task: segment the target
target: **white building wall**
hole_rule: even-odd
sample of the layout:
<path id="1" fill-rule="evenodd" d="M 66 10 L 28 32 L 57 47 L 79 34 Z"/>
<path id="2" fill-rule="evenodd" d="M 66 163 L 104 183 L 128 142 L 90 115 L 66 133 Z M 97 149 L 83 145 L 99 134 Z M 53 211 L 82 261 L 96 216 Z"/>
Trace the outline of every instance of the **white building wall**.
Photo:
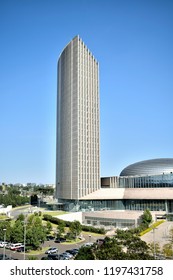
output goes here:
<path id="1" fill-rule="evenodd" d="M 78 36 L 77 36 L 65 47 L 59 59 L 58 66 L 58 87 L 57 110 L 57 152 L 56 175 L 56 188 L 57 198 L 66 199 L 78 199 L 100 188 L 100 160 L 99 109 L 99 90 L 98 63 L 94 57 Z"/>
<path id="2" fill-rule="evenodd" d="M 71 221 L 69 222 L 79 221 L 82 225 L 82 212 L 72 212 L 74 213 L 70 213 L 56 216 L 57 218 L 65 221 Z"/>

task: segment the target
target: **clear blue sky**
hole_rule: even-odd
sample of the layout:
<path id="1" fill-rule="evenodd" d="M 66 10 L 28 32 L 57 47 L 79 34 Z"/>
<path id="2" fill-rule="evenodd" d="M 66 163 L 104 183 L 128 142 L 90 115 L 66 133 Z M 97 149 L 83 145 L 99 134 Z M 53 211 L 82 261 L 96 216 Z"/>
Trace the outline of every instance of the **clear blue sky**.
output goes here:
<path id="1" fill-rule="evenodd" d="M 108 176 L 118 175 L 124 167 L 137 161 L 154 158 L 173 157 L 173 0 L 159 0 L 0 0 L 0 182 L 15 183 L 25 183 L 29 182 L 44 183 L 55 183 L 56 121 L 57 62 L 63 48 L 78 33 L 99 62 L 100 66 L 100 102 L 101 162 L 101 176 Z"/>

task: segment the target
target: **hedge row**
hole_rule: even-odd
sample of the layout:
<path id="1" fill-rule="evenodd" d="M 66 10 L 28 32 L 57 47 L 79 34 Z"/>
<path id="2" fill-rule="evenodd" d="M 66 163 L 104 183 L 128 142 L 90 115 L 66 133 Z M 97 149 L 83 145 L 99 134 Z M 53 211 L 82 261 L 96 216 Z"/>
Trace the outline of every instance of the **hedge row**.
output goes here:
<path id="1" fill-rule="evenodd" d="M 81 225 L 82 227 L 82 231 L 89 232 L 91 232 L 101 234 L 105 234 L 105 232 L 104 228 L 96 228 L 91 226 Z M 60 221 L 62 221 L 61 219 L 54 217 L 50 216 L 52 215 L 44 214 L 43 216 L 43 220 L 52 222 L 53 223 L 58 225 Z M 72 222 L 68 221 L 65 221 L 63 220 L 65 224 L 66 227 L 69 227 L 70 226 Z"/>
<path id="2" fill-rule="evenodd" d="M 138 235 L 142 236 L 147 233 L 153 230 L 153 228 L 155 228 L 164 222 L 166 220 L 161 220 L 159 221 L 158 221 L 153 224 L 148 228 L 145 230 L 139 233 L 141 234 Z"/>

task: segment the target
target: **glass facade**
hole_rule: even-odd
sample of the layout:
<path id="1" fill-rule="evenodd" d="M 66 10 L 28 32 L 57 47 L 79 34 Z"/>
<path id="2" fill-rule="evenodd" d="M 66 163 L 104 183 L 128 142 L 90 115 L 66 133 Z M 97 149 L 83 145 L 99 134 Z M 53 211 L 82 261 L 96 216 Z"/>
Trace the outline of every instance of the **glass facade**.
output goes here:
<path id="1" fill-rule="evenodd" d="M 124 199 L 122 200 L 92 200 L 68 201 L 64 201 L 64 210 L 73 212 L 77 211 L 88 212 L 93 211 L 114 210 L 128 210 L 145 211 L 143 210 L 148 209 L 151 211 L 165 211 L 170 213 L 173 212 L 173 200 L 168 200 L 170 201 L 164 200 L 140 200 Z"/>
<path id="2" fill-rule="evenodd" d="M 135 219 L 114 219 L 108 218 L 94 217 L 88 216 L 86 215 L 85 217 L 84 224 L 94 226 L 101 227 L 112 228 L 110 227 L 123 228 L 134 228 L 136 226 L 136 222 Z"/>
<path id="3" fill-rule="evenodd" d="M 142 176 L 144 177 L 138 176 L 129 176 L 127 177 L 121 176 L 117 179 L 119 180 L 118 184 L 120 188 L 162 188 L 169 187 L 167 188 L 173 187 L 173 175 L 172 173 L 168 173 L 168 174 L 155 175 L 151 176 Z"/>
<path id="4" fill-rule="evenodd" d="M 115 210 L 130 210 L 143 211 L 148 208 L 151 211 L 164 211 L 167 213 L 173 213 L 173 199 L 164 200 L 154 199 L 117 199 L 116 198 L 109 199 L 81 200 L 63 200 L 61 201 L 64 205 L 65 210 L 70 211 L 81 211 L 85 212 L 90 211 Z M 173 188 L 173 175 L 171 171 L 170 173 L 157 175 L 143 176 L 123 176 L 117 177 L 116 188 L 164 188 Z M 108 191 L 109 193 L 109 188 Z"/>
<path id="5" fill-rule="evenodd" d="M 145 209 L 149 209 L 151 211 L 166 211 L 167 206 L 166 205 L 166 201 L 162 200 L 125 200 L 124 202 L 125 206 L 125 210 L 133 210 L 144 211 Z"/>

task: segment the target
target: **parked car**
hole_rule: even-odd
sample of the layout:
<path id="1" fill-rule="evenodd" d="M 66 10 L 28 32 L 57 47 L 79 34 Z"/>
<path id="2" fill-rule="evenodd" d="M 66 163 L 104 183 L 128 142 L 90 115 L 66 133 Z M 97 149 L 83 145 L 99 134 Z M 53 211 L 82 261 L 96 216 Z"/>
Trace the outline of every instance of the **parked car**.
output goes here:
<path id="1" fill-rule="evenodd" d="M 73 248 L 75 249 L 71 249 L 76 253 L 80 252 L 79 251 L 79 249 L 77 248 Z"/>
<path id="2" fill-rule="evenodd" d="M 57 253 L 53 254 L 48 254 L 48 258 L 52 260 L 59 260 L 60 258 L 59 259 L 59 254 L 55 254 Z"/>
<path id="3" fill-rule="evenodd" d="M 69 260 L 73 259 L 74 256 L 71 254 L 67 252 L 65 252 L 59 255 L 59 257 L 60 260 Z"/>
<path id="4" fill-rule="evenodd" d="M 54 242 L 59 243 L 66 242 L 66 238 L 61 237 L 54 240 L 56 241 Z"/>
<path id="5" fill-rule="evenodd" d="M 77 255 L 79 250 L 77 249 L 68 249 L 70 250 L 66 250 L 65 253 L 68 253 L 74 256 L 76 256 Z"/>
<path id="6" fill-rule="evenodd" d="M 95 243 L 89 242 L 85 243 L 81 246 L 84 247 L 90 247 Z"/>
<path id="7" fill-rule="evenodd" d="M 12 245 L 12 243 L 8 243 L 6 246 L 6 249 L 10 249 Z"/>
<path id="8" fill-rule="evenodd" d="M 25 246 L 24 245 L 20 247 L 15 251 L 20 252 L 24 252 Z"/>
<path id="9" fill-rule="evenodd" d="M 0 242 L 0 246 L 1 248 L 6 247 L 6 245 L 9 243 L 7 242 Z"/>
<path id="10" fill-rule="evenodd" d="M 103 239 L 97 239 L 96 242 L 97 245 L 101 245 L 104 244 L 105 240 Z"/>
<path id="11" fill-rule="evenodd" d="M 15 243 L 11 244 L 10 250 L 16 251 L 17 249 L 23 246 L 23 244 L 21 243 Z"/>
<path id="12" fill-rule="evenodd" d="M 58 252 L 58 249 L 55 247 L 51 247 L 44 253 L 47 254 L 54 254 Z"/>
<path id="13" fill-rule="evenodd" d="M 50 241 L 55 239 L 55 237 L 51 235 L 48 235 L 46 238 L 47 241 Z"/>
<path id="14" fill-rule="evenodd" d="M 65 256 L 62 254 L 59 255 L 59 260 L 69 260 L 69 257 L 67 256 Z"/>

